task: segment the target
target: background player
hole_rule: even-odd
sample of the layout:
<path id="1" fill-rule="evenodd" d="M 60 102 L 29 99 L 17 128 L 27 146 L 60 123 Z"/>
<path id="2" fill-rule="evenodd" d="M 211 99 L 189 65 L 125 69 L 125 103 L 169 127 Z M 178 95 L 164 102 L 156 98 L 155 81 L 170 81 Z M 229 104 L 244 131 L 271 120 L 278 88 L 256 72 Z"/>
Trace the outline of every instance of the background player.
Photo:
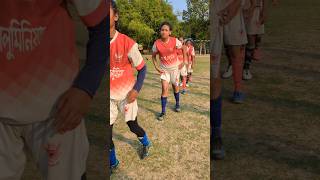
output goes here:
<path id="1" fill-rule="evenodd" d="M 182 83 L 180 83 L 182 87 L 182 89 L 181 94 L 185 94 L 186 93 L 186 89 L 187 75 L 188 75 L 187 70 L 187 66 L 188 62 L 186 62 L 184 57 L 186 57 L 188 56 L 187 47 L 185 44 L 184 39 L 183 37 L 180 37 L 179 40 L 182 44 L 182 48 L 177 50 L 178 52 L 178 57 L 181 63 L 180 66 L 180 75 Z M 184 52 L 187 54 L 183 55 Z M 184 48 L 184 51 L 183 50 Z"/>
<path id="2" fill-rule="evenodd" d="M 138 108 L 137 99 L 139 92 L 141 89 L 146 75 L 147 67 L 138 48 L 138 44 L 126 35 L 122 34 L 116 30 L 116 24 L 119 19 L 119 13 L 115 1 L 112 0 L 110 8 L 110 35 L 111 39 L 110 44 L 110 120 L 111 132 L 119 112 L 124 113 L 125 119 L 130 130 L 137 135 L 138 139 L 142 145 L 142 149 L 140 153 L 140 158 L 143 159 L 148 155 L 148 150 L 151 144 L 144 129 L 139 126 L 137 118 Z M 115 147 L 113 141 L 111 140 L 109 156 L 111 172 L 120 164 L 116 157 Z M 133 70 L 133 66 L 138 72 L 136 81 Z"/>
<path id="3" fill-rule="evenodd" d="M 155 69 L 160 73 L 160 77 L 162 85 L 161 101 L 162 111 L 159 116 L 157 120 L 163 120 L 166 114 L 166 108 L 167 100 L 169 89 L 169 83 L 171 84 L 174 92 L 174 96 L 176 101 L 175 109 L 176 113 L 181 111 L 180 107 L 179 98 L 179 78 L 180 74 L 179 69 L 180 62 L 178 58 L 177 49 L 182 49 L 182 43 L 176 38 L 170 36 L 172 32 L 172 25 L 168 22 L 163 22 L 160 26 L 160 32 L 161 38 L 155 41 L 152 49 L 153 55 L 152 53 L 152 58 Z M 156 57 L 158 53 L 160 60 L 160 65 L 159 65 Z"/>
<path id="4" fill-rule="evenodd" d="M 187 40 L 186 45 L 187 43 L 188 59 L 188 65 L 187 70 L 188 74 L 187 79 L 187 86 L 191 85 L 192 79 L 192 75 L 195 64 L 195 50 L 191 40 L 189 40 L 191 39 Z"/>

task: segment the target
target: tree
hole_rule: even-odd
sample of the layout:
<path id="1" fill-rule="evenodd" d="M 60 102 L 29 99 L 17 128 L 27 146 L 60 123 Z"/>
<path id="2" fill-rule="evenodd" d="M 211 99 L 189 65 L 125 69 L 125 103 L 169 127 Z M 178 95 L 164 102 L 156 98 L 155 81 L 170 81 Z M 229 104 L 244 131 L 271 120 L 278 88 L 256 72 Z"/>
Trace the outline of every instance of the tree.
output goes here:
<path id="1" fill-rule="evenodd" d="M 209 34 L 208 36 L 209 30 L 208 31 L 209 23 L 209 1 L 207 0 L 186 0 L 187 4 L 187 10 L 185 10 L 184 9 L 182 18 L 184 22 L 183 23 L 184 28 L 191 34 L 189 35 L 195 39 L 197 39 L 204 40 L 209 38 Z"/>
<path id="2" fill-rule="evenodd" d="M 186 0 L 187 4 L 187 10 L 185 10 L 184 9 L 182 18 L 184 22 L 182 22 L 183 29 L 184 29 L 191 39 L 204 40 L 210 39 L 209 26 L 209 0 Z M 204 41 L 200 41 L 199 47 L 201 53 L 201 48 L 202 50 L 203 48 L 206 53 L 206 42 Z"/>
<path id="3" fill-rule="evenodd" d="M 177 32 L 181 33 L 180 32 L 182 28 L 178 21 L 177 16 L 173 13 L 173 9 L 169 2 L 162 0 L 117 0 L 117 4 L 119 9 L 120 21 L 119 19 L 118 29 L 122 32 L 126 34 L 134 39 L 139 43 L 144 45 L 148 47 L 152 46 L 154 40 L 158 38 L 159 34 L 159 28 L 160 24 L 164 21 L 169 21 L 173 25 L 174 29 L 174 35 L 178 35 Z"/>

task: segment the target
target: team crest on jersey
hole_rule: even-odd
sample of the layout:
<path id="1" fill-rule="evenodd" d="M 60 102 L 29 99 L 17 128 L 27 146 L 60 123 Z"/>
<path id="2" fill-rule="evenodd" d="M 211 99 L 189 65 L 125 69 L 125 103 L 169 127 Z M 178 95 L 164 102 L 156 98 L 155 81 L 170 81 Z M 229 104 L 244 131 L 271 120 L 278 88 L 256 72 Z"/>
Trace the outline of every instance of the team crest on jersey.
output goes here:
<path id="1" fill-rule="evenodd" d="M 1 27 L 0 25 L 0 53 L 5 52 L 6 52 L 6 56 L 8 60 L 12 60 L 15 59 L 15 54 L 16 52 L 21 53 L 29 52 L 36 48 L 38 45 L 39 47 L 44 32 L 46 29 L 46 27 L 32 27 L 32 25 L 29 21 L 25 20 L 17 21 L 19 20 L 13 19 L 10 22 L 10 26 L 8 27 Z"/>
<path id="2" fill-rule="evenodd" d="M 120 70 L 122 69 L 115 67 L 111 70 L 110 71 L 110 77 L 113 81 L 114 80 L 121 77 L 123 74 L 124 70 Z"/>
<path id="3" fill-rule="evenodd" d="M 123 57 L 123 54 L 115 54 L 115 61 L 116 63 L 120 63 Z"/>

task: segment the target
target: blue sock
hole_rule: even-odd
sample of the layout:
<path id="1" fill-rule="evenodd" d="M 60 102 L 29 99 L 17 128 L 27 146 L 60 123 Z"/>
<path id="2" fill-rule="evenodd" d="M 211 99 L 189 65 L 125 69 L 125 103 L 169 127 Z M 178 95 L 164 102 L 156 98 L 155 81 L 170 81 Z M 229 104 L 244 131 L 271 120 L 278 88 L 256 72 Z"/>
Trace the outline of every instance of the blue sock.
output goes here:
<path id="1" fill-rule="evenodd" d="M 222 136 L 221 135 L 221 126 L 222 108 L 222 97 L 220 96 L 216 99 L 210 100 L 210 120 L 212 132 L 213 137 L 217 136 L 218 137 Z"/>
<path id="2" fill-rule="evenodd" d="M 115 165 L 117 161 L 115 149 L 116 148 L 112 148 L 109 152 L 109 154 L 110 166 Z"/>
<path id="3" fill-rule="evenodd" d="M 166 111 L 167 97 L 162 97 L 161 95 L 161 101 L 162 109 L 162 113 L 165 113 Z"/>
<path id="4" fill-rule="evenodd" d="M 149 146 L 150 144 L 150 142 L 148 138 L 146 132 L 145 135 L 141 138 L 142 137 L 138 137 L 138 138 L 142 145 L 143 143 L 143 146 Z"/>
<path id="5" fill-rule="evenodd" d="M 179 101 L 179 94 L 181 93 L 177 92 L 179 93 L 174 93 L 174 95 L 176 102 L 176 107 L 179 107 L 180 106 Z"/>

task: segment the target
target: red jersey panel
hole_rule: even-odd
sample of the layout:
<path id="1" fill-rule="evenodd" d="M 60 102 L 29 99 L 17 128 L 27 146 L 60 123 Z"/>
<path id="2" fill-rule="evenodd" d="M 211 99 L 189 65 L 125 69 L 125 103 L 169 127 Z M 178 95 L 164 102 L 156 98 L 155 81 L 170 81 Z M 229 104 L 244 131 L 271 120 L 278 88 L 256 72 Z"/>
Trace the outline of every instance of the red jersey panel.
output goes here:
<path id="1" fill-rule="evenodd" d="M 156 40 L 152 48 L 153 54 L 159 54 L 160 58 L 160 65 L 162 69 L 168 70 L 177 69 L 180 63 L 181 63 L 178 58 L 178 49 L 182 49 L 182 44 L 177 38 L 171 37 L 168 40 L 168 42 L 164 42 L 160 39 Z"/>
<path id="2" fill-rule="evenodd" d="M 134 67 L 138 70 L 144 67 L 145 63 L 138 49 L 138 44 L 133 40 L 127 36 L 118 32 L 117 31 L 115 35 L 110 42 L 110 99 L 121 100 L 125 99 L 128 93 L 133 87 L 136 81 L 134 74 Z"/>
<path id="3" fill-rule="evenodd" d="M 45 120 L 51 116 L 53 108 L 58 99 L 72 84 L 79 70 L 79 60 L 76 49 L 74 24 L 62 4 L 64 0 L 2 0 L 0 8 L 0 117 L 14 124 L 26 124 Z M 106 7 L 106 0 L 91 0 L 91 5 L 88 9 L 80 8 L 89 3 L 85 0 L 73 0 L 74 5 L 80 10 L 81 17 L 87 19 L 86 24 L 95 25 L 106 17 L 107 12 L 106 8 L 101 9 L 102 6 Z"/>

